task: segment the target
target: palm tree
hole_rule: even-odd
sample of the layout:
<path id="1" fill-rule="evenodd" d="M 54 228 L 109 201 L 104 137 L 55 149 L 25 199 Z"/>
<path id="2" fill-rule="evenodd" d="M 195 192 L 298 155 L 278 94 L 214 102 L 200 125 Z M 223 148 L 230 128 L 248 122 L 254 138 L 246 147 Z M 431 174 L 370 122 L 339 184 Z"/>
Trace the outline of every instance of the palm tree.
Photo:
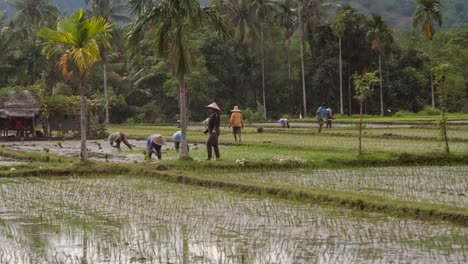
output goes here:
<path id="1" fill-rule="evenodd" d="M 344 113 L 343 98 L 343 83 L 342 62 L 342 38 L 344 34 L 345 28 L 345 21 L 347 17 L 351 12 L 351 10 L 347 9 L 342 9 L 331 23 L 331 27 L 334 33 L 338 38 L 339 42 L 339 68 L 340 90 L 340 112 L 343 116 Z"/>
<path id="2" fill-rule="evenodd" d="M 118 22 L 130 22 L 130 19 L 122 13 L 125 11 L 126 7 L 120 0 L 85 0 L 85 3 L 90 7 L 89 12 L 89 16 L 99 16 L 104 18 L 109 21 Z M 107 61 L 108 57 L 107 54 L 107 50 L 101 44 L 100 51 L 103 64 L 103 81 L 105 101 L 106 101 L 105 108 L 105 123 L 108 124 L 109 122 L 108 92 L 107 79 Z"/>
<path id="3" fill-rule="evenodd" d="M 50 5 L 47 0 L 16 0 L 12 1 L 8 1 L 8 4 L 15 8 L 17 12 L 13 18 L 13 22 L 21 34 L 23 34 L 22 40 L 20 43 L 24 52 L 25 57 L 30 58 L 30 64 L 21 66 L 26 67 L 25 72 L 27 72 L 29 83 L 34 83 L 40 75 L 39 70 L 40 66 L 38 66 L 42 61 L 41 49 L 38 45 L 37 40 L 37 31 L 43 26 L 53 27 L 60 13 L 56 6 Z"/>
<path id="4" fill-rule="evenodd" d="M 385 115 L 384 114 L 383 93 L 383 87 L 382 64 L 382 47 L 386 41 L 392 41 L 392 31 L 379 15 L 372 15 L 370 19 L 366 22 L 369 29 L 367 33 L 367 37 L 371 42 L 371 47 L 374 51 L 378 53 L 380 85 L 380 100 L 381 116 Z"/>
<path id="5" fill-rule="evenodd" d="M 438 24 L 441 28 L 443 20 L 442 15 L 440 8 L 440 0 L 417 0 L 417 6 L 415 14 L 413 20 L 413 27 L 416 28 L 421 25 L 423 33 L 430 42 L 430 46 L 431 72 L 430 76 L 431 84 L 431 89 L 432 107 L 435 108 L 434 78 L 432 68 L 432 42 L 435 31 L 434 22 Z"/>
<path id="6" fill-rule="evenodd" d="M 250 42 L 254 42 L 260 38 L 259 20 L 256 14 L 256 11 L 250 1 L 251 0 L 229 0 L 226 6 L 226 10 L 231 24 L 235 30 L 235 36 L 238 46 L 245 49 L 249 41 Z"/>
<path id="7" fill-rule="evenodd" d="M 278 7 L 279 11 L 277 15 L 277 19 L 280 23 L 284 30 L 284 36 L 286 40 L 287 44 L 288 68 L 288 81 L 291 82 L 291 64 L 290 47 L 293 35 L 297 29 L 297 15 L 295 11 L 296 6 L 294 0 L 287 0 L 278 3 Z"/>
<path id="8" fill-rule="evenodd" d="M 275 3 L 270 0 L 252 0 L 252 5 L 253 5 L 260 23 L 260 32 L 261 46 L 260 44 L 261 52 L 261 61 L 262 81 L 263 103 L 263 112 L 264 110 L 263 116 L 265 120 L 267 117 L 266 97 L 265 86 L 265 56 L 264 33 L 264 29 L 265 23 L 270 13 L 273 9 L 275 7 Z"/>
<path id="9" fill-rule="evenodd" d="M 83 10 L 79 8 L 72 16 L 63 18 L 58 22 L 56 30 L 45 27 L 39 31 L 38 36 L 46 41 L 43 51 L 48 58 L 56 52 L 60 52 L 61 56 L 58 64 L 65 78 L 69 78 L 69 64 L 73 65 L 77 71 L 78 83 L 78 89 L 80 92 L 80 104 L 81 152 L 81 160 L 86 162 L 87 158 L 86 142 L 87 120 L 86 113 L 87 103 L 85 95 L 85 80 L 89 75 L 94 64 L 100 60 L 99 44 L 110 48 L 111 24 L 102 17 L 96 17 L 85 19 Z"/>
<path id="10" fill-rule="evenodd" d="M 190 159 L 188 152 L 187 135 L 187 88 L 185 80 L 185 76 L 191 72 L 196 62 L 195 51 L 191 34 L 205 26 L 211 26 L 225 37 L 227 32 L 224 21 L 212 7 L 201 8 L 199 1 L 187 0 L 162 0 L 153 9 L 149 10 L 139 17 L 129 32 L 129 40 L 136 41 L 143 31 L 147 30 L 154 35 L 156 55 L 166 59 L 173 71 L 173 76 L 177 79 L 179 87 L 179 102 L 182 139 L 180 157 L 182 159 Z M 143 8 L 134 5 L 131 10 L 143 10 Z M 142 1 L 137 1 L 136 5 L 142 4 Z"/>

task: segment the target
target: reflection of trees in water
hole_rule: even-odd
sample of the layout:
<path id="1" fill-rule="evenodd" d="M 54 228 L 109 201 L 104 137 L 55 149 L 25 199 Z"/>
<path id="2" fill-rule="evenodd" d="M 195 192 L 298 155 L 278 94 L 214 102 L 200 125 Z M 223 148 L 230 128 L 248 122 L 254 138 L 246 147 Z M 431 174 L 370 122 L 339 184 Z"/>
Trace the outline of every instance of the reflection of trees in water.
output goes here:
<path id="1" fill-rule="evenodd" d="M 191 263 L 195 262 L 242 263 L 310 263 L 318 262 L 337 263 L 353 261 L 359 262 L 376 259 L 383 262 L 417 260 L 422 261 L 427 260 L 436 252 L 445 250 L 439 246 L 432 248 L 417 242 L 429 235 L 437 237 L 446 236 L 448 240 L 455 234 L 467 234 L 468 230 L 463 228 L 379 217 L 373 218 L 364 218 L 360 215 L 355 216 L 342 209 L 325 208 L 276 200 L 257 199 L 210 189 L 168 184 L 146 178 L 130 178 L 122 176 L 114 178 L 72 179 L 24 179 L 0 180 L 0 214 L 14 210 L 11 220 L 0 222 L 0 262 L 5 262 L 5 256 L 10 257 L 10 262 L 59 262 L 84 263 L 107 262 Z M 462 259 L 466 244 L 445 253 L 446 257 L 455 261 Z M 413 241 L 408 244 L 401 241 Z"/>

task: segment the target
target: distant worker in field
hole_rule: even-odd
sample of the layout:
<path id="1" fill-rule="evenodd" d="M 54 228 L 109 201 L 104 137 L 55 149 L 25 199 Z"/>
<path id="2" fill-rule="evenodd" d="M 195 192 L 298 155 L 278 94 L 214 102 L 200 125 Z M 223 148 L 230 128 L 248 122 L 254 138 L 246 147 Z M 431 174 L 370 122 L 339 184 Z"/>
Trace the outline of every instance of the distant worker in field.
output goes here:
<path id="1" fill-rule="evenodd" d="M 121 142 L 125 144 L 130 150 L 132 150 L 132 146 L 129 144 L 127 136 L 124 133 L 120 132 L 114 132 L 116 133 L 112 133 L 108 138 L 108 142 L 109 141 L 111 146 L 117 148 L 119 151 Z"/>
<path id="2" fill-rule="evenodd" d="M 333 114 L 332 110 L 329 106 L 329 108 L 327 108 L 325 112 L 326 128 L 332 128 L 332 124 Z"/>
<path id="3" fill-rule="evenodd" d="M 159 161 L 160 160 L 162 159 L 162 150 L 161 152 L 162 146 L 166 143 L 166 139 L 161 135 L 159 134 L 155 134 L 150 136 L 147 138 L 147 154 L 150 159 L 151 159 L 153 153 L 155 153 Z"/>
<path id="4" fill-rule="evenodd" d="M 179 151 L 181 140 L 182 140 L 181 131 L 178 131 L 173 134 L 172 138 L 174 142 L 176 152 L 177 151 Z"/>
<path id="5" fill-rule="evenodd" d="M 283 128 L 290 128 L 290 124 L 288 119 L 286 118 L 281 118 L 279 121 L 279 122 Z"/>
<path id="6" fill-rule="evenodd" d="M 326 114 L 326 110 L 325 103 L 322 103 L 320 107 L 319 106 L 316 112 L 316 116 L 319 128 L 318 129 L 318 133 L 321 133 L 324 122 L 325 114 Z"/>
<path id="7" fill-rule="evenodd" d="M 206 107 L 210 115 L 208 121 L 208 126 L 204 133 L 210 133 L 207 142 L 207 152 L 208 156 L 207 156 L 206 160 L 212 160 L 212 150 L 214 150 L 216 156 L 216 160 L 220 160 L 220 155 L 219 150 L 218 141 L 220 134 L 220 122 L 221 110 L 216 103 L 212 103 Z"/>
<path id="8" fill-rule="evenodd" d="M 181 128 L 181 121 L 179 120 L 177 120 L 175 125 L 177 128 Z"/>
<path id="9" fill-rule="evenodd" d="M 233 129 L 233 134 L 235 141 L 236 143 L 237 141 L 237 135 L 239 138 L 239 142 L 241 142 L 241 131 L 244 127 L 244 124 L 242 115 L 241 111 L 238 106 L 234 106 L 234 109 L 230 111 L 232 113 L 230 118 L 229 127 Z"/>

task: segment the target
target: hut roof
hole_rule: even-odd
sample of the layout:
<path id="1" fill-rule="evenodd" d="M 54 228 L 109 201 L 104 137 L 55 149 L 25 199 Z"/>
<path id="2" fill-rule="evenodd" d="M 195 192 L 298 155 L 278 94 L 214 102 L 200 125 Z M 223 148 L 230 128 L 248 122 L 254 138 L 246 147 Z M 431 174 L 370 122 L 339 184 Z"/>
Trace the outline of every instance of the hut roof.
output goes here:
<path id="1" fill-rule="evenodd" d="M 29 91 L 12 91 L 5 96 L 4 98 L 0 99 L 1 103 L 0 104 L 0 116 L 5 117 L 33 117 L 39 114 L 40 110 L 40 103 L 38 99 L 34 94 Z"/>

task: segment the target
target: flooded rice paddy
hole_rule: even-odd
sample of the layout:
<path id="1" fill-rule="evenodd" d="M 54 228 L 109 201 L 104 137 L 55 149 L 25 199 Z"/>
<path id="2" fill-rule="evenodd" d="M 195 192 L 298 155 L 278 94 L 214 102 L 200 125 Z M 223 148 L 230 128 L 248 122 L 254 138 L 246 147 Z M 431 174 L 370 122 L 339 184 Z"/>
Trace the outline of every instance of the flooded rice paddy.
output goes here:
<path id="1" fill-rule="evenodd" d="M 100 161 L 106 161 L 117 163 L 122 163 L 143 162 L 145 156 L 143 151 L 146 151 L 146 140 L 131 140 L 130 143 L 134 146 L 134 150 L 130 150 L 123 144 L 121 144 L 121 150 L 119 150 L 110 146 L 109 142 L 104 140 L 92 140 L 87 142 L 88 155 L 90 159 Z M 2 145 L 9 149 L 14 150 L 45 153 L 46 152 L 67 157 L 80 157 L 80 140 L 68 140 L 66 141 L 36 141 L 14 142 L 3 142 Z M 170 142 L 162 147 L 163 155 L 163 159 L 174 159 L 178 158 L 178 154 L 174 149 L 174 144 Z M 192 150 L 198 146 L 191 145 Z"/>
<path id="2" fill-rule="evenodd" d="M 344 209 L 311 205 L 244 195 L 218 190 L 166 183 L 149 178 L 130 178 L 126 176 L 77 178 L 67 177 L 45 178 L 18 178 L 0 179 L 0 263 L 389 263 L 460 263 L 468 261 L 468 229 L 451 225 L 392 218 L 376 214 L 363 214 Z"/>
<path id="3" fill-rule="evenodd" d="M 453 206 L 468 208 L 468 166 L 425 166 L 421 167 L 394 167 L 372 168 L 348 169 L 331 169 L 309 170 L 287 171 L 276 171 L 248 173 L 235 173 L 223 175 L 222 177 L 267 183 L 272 183 L 284 185 L 293 185 L 310 188 L 350 192 L 375 195 L 388 197 L 400 200 L 442 204 Z"/>

